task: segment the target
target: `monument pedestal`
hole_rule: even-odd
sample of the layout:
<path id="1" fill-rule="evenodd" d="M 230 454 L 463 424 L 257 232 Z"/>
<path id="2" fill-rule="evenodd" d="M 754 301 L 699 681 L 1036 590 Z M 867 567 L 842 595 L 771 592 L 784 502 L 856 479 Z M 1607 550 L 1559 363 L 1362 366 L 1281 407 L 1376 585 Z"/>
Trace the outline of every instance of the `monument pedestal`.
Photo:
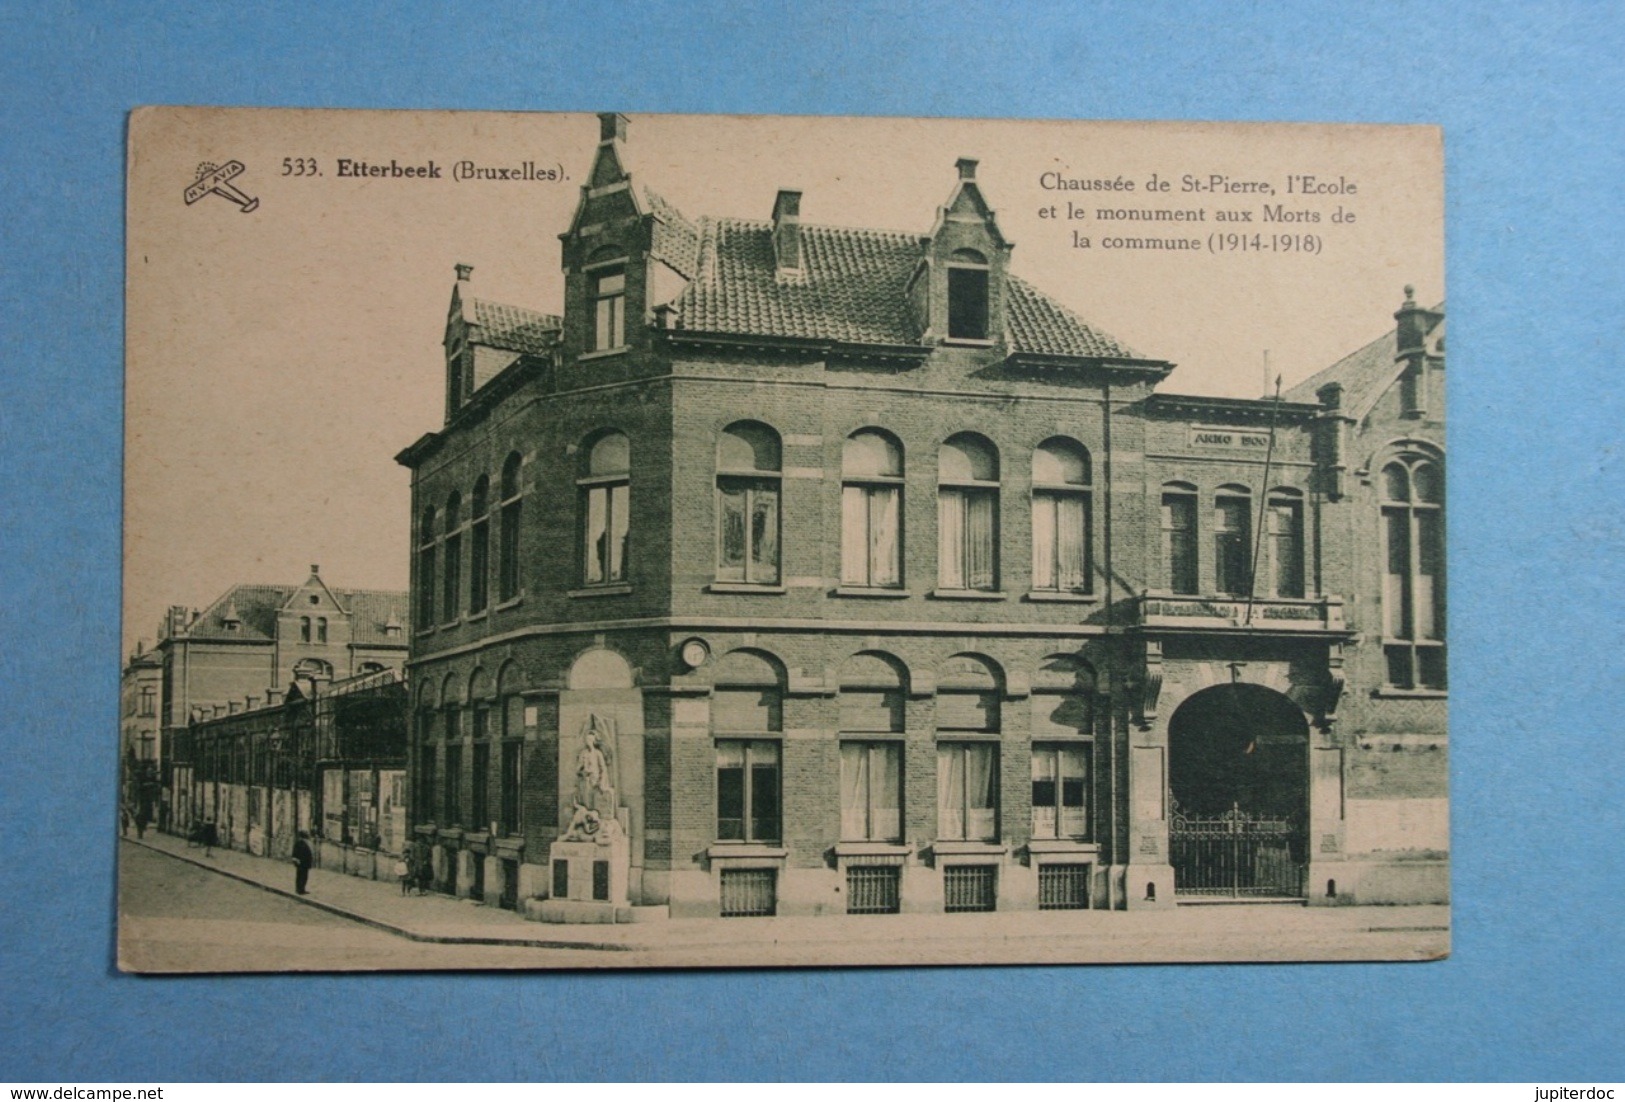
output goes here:
<path id="1" fill-rule="evenodd" d="M 526 904 L 539 921 L 561 923 L 611 923 L 632 921 L 629 897 L 630 842 L 618 821 L 608 820 L 591 837 L 571 836 L 553 843 L 549 852 L 551 897 Z"/>

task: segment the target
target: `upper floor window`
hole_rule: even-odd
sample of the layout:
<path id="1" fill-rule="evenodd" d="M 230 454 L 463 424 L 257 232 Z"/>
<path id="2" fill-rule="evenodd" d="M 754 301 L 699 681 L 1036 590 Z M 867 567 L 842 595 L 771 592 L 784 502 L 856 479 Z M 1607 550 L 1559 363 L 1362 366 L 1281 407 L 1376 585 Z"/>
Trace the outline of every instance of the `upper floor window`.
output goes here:
<path id="1" fill-rule="evenodd" d="M 315 640 L 317 643 L 324 644 L 328 642 L 328 621 L 326 617 L 317 617 L 315 623 L 316 633 Z"/>
<path id="2" fill-rule="evenodd" d="M 969 340 L 985 340 L 989 338 L 990 311 L 989 306 L 990 272 L 986 258 L 976 250 L 962 249 L 952 253 L 947 269 L 948 311 L 948 335 L 950 339 Z"/>
<path id="3" fill-rule="evenodd" d="M 300 642 L 309 644 L 312 640 L 312 619 L 307 616 L 300 618 Z"/>
<path id="4" fill-rule="evenodd" d="M 1245 487 L 1229 485 L 1219 488 L 1214 501 L 1214 564 L 1216 593 L 1246 596 L 1251 590 L 1251 500 L 1249 491 Z"/>
<path id="5" fill-rule="evenodd" d="M 1442 689 L 1446 688 L 1443 481 L 1441 464 L 1429 456 L 1407 453 L 1388 462 L 1382 469 L 1380 483 L 1385 566 L 1383 597 L 1384 645 L 1388 683 L 1395 688 Z"/>
<path id="6" fill-rule="evenodd" d="M 1163 581 L 1168 590 L 1177 594 L 1194 594 L 1198 592 L 1197 517 L 1197 496 L 1195 487 L 1184 483 L 1164 484 L 1161 505 L 1161 522 Z"/>
<path id="7" fill-rule="evenodd" d="M 849 436 L 843 447 L 842 476 L 842 584 L 869 587 L 896 587 L 901 585 L 903 459 L 902 447 L 894 438 L 878 429 L 862 429 Z"/>
<path id="8" fill-rule="evenodd" d="M 1040 445 L 1033 453 L 1033 588 L 1037 590 L 1082 593 L 1092 592 L 1090 468 L 1088 452 L 1074 441 L 1056 437 Z"/>
<path id="9" fill-rule="evenodd" d="M 717 446 L 717 580 L 761 584 L 776 584 L 780 577 L 781 448 L 778 434 L 765 425 L 740 421 L 724 430 Z"/>
<path id="10" fill-rule="evenodd" d="M 604 258 L 592 261 L 587 272 L 593 324 L 591 351 L 604 351 L 621 348 L 625 345 L 626 271 L 624 258 L 606 251 Z"/>
<path id="11" fill-rule="evenodd" d="M 156 688 L 151 686 L 143 686 L 140 690 L 140 705 L 139 715 L 143 717 L 151 717 L 156 715 Z"/>
<path id="12" fill-rule="evenodd" d="M 419 525 L 418 542 L 416 626 L 420 629 L 432 627 L 435 623 L 436 565 L 436 510 L 430 505 L 423 510 Z"/>
<path id="13" fill-rule="evenodd" d="M 460 614 L 462 533 L 461 524 L 461 498 L 459 493 L 453 492 L 447 502 L 444 518 L 444 546 L 442 619 L 449 621 L 455 621 Z"/>
<path id="14" fill-rule="evenodd" d="M 489 603 L 489 563 L 490 551 L 489 478 L 482 474 L 474 486 L 471 508 L 469 609 L 472 614 L 484 611 Z"/>
<path id="15" fill-rule="evenodd" d="M 1266 545 L 1268 560 L 1266 567 L 1271 591 L 1276 597 L 1302 598 L 1305 594 L 1304 543 L 1304 503 L 1301 491 L 1288 488 L 1277 488 L 1270 491 L 1268 498 Z"/>
<path id="16" fill-rule="evenodd" d="M 520 474 L 521 457 L 516 451 L 507 457 L 501 475 L 501 522 L 498 576 L 498 600 L 507 601 L 517 596 L 519 589 L 519 561 L 521 510 Z"/>
<path id="17" fill-rule="evenodd" d="M 997 452 L 989 441 L 973 433 L 960 433 L 948 439 L 939 451 L 939 586 L 946 590 L 995 590 L 998 586 L 998 512 L 999 472 Z"/>
<path id="18" fill-rule="evenodd" d="M 1000 705 L 1002 680 L 998 671 L 988 661 L 973 655 L 959 655 L 950 659 L 939 673 L 936 702 L 936 727 L 939 733 L 998 733 L 1001 729 Z"/>
<path id="19" fill-rule="evenodd" d="M 627 436 L 618 432 L 611 432 L 599 438 L 589 449 L 585 476 L 578 484 L 582 495 L 584 579 L 586 585 L 612 584 L 626 580 L 629 533 L 629 492 L 630 446 Z"/>

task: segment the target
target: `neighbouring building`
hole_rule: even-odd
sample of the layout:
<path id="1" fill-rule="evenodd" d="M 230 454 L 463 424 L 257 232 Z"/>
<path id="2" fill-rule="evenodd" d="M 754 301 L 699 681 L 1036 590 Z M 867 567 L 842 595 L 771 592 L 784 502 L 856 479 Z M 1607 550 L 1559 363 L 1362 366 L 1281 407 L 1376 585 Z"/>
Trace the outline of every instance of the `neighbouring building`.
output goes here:
<path id="1" fill-rule="evenodd" d="M 139 643 L 122 671 L 120 685 L 120 733 L 121 805 L 133 817 L 141 814 L 161 828 L 167 827 L 168 803 L 161 782 L 163 764 L 166 760 L 162 741 L 158 706 L 162 682 L 162 660 L 160 654 Z"/>
<path id="2" fill-rule="evenodd" d="M 1161 907 L 1205 895 L 1280 897 L 1328 903 L 1440 900 L 1446 897 L 1442 314 L 1405 300 L 1393 331 L 1276 401 L 1183 397 L 1160 390 L 1174 365 L 1129 349 L 1014 273 L 1011 250 L 966 158 L 923 234 L 802 223 L 800 192 L 779 191 L 767 219 L 691 218 L 632 181 L 624 157 L 627 120 L 609 113 L 577 211 L 562 236 L 565 299 L 557 315 L 482 301 L 460 264 L 446 324 L 445 422 L 397 457 L 412 473 L 412 824 L 432 849 L 441 889 L 564 921 L 690 916 Z"/>
<path id="3" fill-rule="evenodd" d="M 295 681 L 279 702 L 192 721 L 174 740 L 174 772 L 187 781 L 176 792 L 177 828 L 213 822 L 219 845 L 263 856 L 288 857 L 299 830 L 312 833 L 319 865 L 367 877 L 388 876 L 378 856 L 401 854 L 407 835 L 405 787 L 407 740 L 407 690 L 399 668 L 387 668 L 339 681 Z"/>
<path id="4" fill-rule="evenodd" d="M 162 667 L 157 699 L 160 745 L 166 749 L 159 767 L 175 831 L 187 831 L 193 820 L 195 797 L 189 763 L 175 759 L 168 749 L 194 722 L 254 711 L 279 704 L 296 683 L 308 697 L 323 685 L 381 671 L 403 669 L 407 655 L 407 594 L 399 592 L 329 588 L 313 565 L 308 578 L 300 585 L 234 585 L 201 612 L 174 605 L 165 616 L 153 652 Z"/>

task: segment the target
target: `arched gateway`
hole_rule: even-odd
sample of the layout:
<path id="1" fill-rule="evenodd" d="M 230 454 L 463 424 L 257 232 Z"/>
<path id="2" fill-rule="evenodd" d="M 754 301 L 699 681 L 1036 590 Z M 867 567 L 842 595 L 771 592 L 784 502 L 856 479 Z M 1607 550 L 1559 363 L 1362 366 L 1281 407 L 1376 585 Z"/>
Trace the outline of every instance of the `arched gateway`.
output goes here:
<path id="1" fill-rule="evenodd" d="M 1302 711 L 1287 697 L 1261 685 L 1233 684 L 1210 687 L 1188 698 L 1171 717 L 1169 731 L 1169 785 L 1173 811 L 1170 827 L 1170 852 L 1176 895 L 1221 898 L 1302 897 L 1307 853 L 1308 805 L 1308 726 Z"/>

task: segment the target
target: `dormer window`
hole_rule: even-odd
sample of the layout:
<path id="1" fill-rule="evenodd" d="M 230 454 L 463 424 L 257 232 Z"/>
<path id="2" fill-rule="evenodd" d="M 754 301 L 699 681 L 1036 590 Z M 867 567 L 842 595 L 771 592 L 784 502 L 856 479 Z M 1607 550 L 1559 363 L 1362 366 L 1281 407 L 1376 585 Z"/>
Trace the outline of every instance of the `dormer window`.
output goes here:
<path id="1" fill-rule="evenodd" d="M 599 352 L 622 348 L 625 344 L 626 278 L 624 257 L 612 250 L 601 250 L 589 264 L 587 272 L 593 327 L 590 351 Z"/>
<path id="2" fill-rule="evenodd" d="M 975 250 L 961 249 L 952 253 L 947 270 L 948 284 L 948 335 L 951 340 L 985 341 L 989 339 L 989 304 L 990 270 L 986 258 Z"/>

